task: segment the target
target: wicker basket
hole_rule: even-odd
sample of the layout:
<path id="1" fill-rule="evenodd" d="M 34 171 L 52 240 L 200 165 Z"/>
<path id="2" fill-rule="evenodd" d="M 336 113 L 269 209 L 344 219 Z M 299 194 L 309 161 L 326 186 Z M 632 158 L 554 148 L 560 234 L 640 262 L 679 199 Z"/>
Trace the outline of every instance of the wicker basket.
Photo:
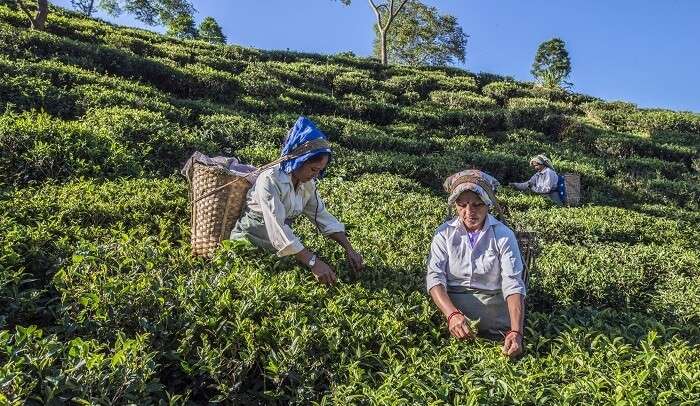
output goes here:
<path id="1" fill-rule="evenodd" d="M 580 175 L 572 173 L 565 173 L 561 175 L 564 177 L 565 187 L 565 192 L 566 200 L 564 203 L 569 206 L 579 206 L 581 198 Z"/>
<path id="2" fill-rule="evenodd" d="M 247 192 L 252 186 L 246 178 L 233 175 L 221 168 L 194 163 L 192 182 L 192 208 L 191 235 L 192 255 L 210 257 L 221 241 L 229 238 L 230 233 L 241 213 L 244 206 Z M 210 193 L 213 189 L 216 192 Z"/>
<path id="3" fill-rule="evenodd" d="M 523 262 L 523 272 L 522 277 L 526 287 L 529 287 L 529 276 L 532 271 L 534 271 L 535 264 L 535 260 L 539 252 L 539 247 L 535 233 L 528 231 L 515 231 L 516 237 L 522 258 Z"/>
<path id="4" fill-rule="evenodd" d="M 240 217 L 245 206 L 247 193 L 252 186 L 248 179 L 252 179 L 265 170 L 286 160 L 296 158 L 316 149 L 331 147 L 325 139 L 316 139 L 306 142 L 286 155 L 255 170 L 244 177 L 235 175 L 225 169 L 218 166 L 201 164 L 195 160 L 191 168 L 187 165 L 182 171 L 190 183 L 191 221 L 191 236 L 192 254 L 198 256 L 211 257 L 214 251 L 222 241 L 229 238 L 231 231 Z M 190 159 L 189 163 L 197 156 L 202 154 L 197 152 Z"/>

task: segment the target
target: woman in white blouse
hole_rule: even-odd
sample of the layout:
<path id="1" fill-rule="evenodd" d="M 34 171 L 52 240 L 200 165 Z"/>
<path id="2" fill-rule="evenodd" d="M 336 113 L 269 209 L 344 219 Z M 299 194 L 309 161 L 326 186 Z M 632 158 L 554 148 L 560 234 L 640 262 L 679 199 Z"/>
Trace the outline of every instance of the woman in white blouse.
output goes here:
<path id="1" fill-rule="evenodd" d="M 553 202 L 558 205 L 562 204 L 558 188 L 558 175 L 554 169 L 550 160 L 545 155 L 541 154 L 534 157 L 530 160 L 530 165 L 534 168 L 536 172 L 528 181 L 519 183 L 510 183 L 509 185 L 521 191 L 531 191 L 535 193 L 548 195 Z"/>
<path id="2" fill-rule="evenodd" d="M 282 257 L 294 255 L 297 261 L 307 266 L 319 282 L 326 284 L 333 284 L 337 278 L 335 272 L 314 253 L 304 246 L 290 227 L 293 219 L 302 214 L 309 218 L 317 227 L 322 234 L 335 241 L 345 249 L 349 264 L 354 271 L 361 271 L 364 267 L 362 258 L 353 248 L 345 233 L 345 226 L 328 212 L 316 189 L 315 179 L 322 175 L 331 157 L 331 150 L 324 134 L 307 118 L 300 117 L 288 134 L 281 155 L 296 155 L 299 150 L 308 151 L 297 157 L 283 162 L 264 171 L 258 176 L 246 199 L 247 207 L 231 232 L 231 239 L 247 238 L 256 246 L 275 251 L 278 256 Z"/>
<path id="3" fill-rule="evenodd" d="M 444 182 L 444 188 L 449 194 L 448 204 L 454 207 L 457 215 L 440 226 L 434 235 L 428 260 L 426 283 L 428 292 L 445 317 L 450 334 L 459 339 L 469 338 L 477 334 L 490 338 L 504 338 L 503 353 L 509 356 L 516 356 L 522 352 L 522 339 L 526 288 L 522 277 L 523 263 L 514 232 L 488 212 L 496 204 L 492 186 L 477 170 L 466 170 L 451 176 Z M 479 320 L 478 332 L 471 330 L 470 321 Z"/>

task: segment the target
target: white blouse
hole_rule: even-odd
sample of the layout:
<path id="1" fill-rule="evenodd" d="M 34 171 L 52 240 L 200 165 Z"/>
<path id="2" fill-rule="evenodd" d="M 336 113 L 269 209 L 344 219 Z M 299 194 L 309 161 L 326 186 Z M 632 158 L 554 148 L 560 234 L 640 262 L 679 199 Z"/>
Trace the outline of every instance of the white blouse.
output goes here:
<path id="1" fill-rule="evenodd" d="M 328 212 L 322 200 L 317 195 L 315 180 L 308 181 L 299 184 L 296 190 L 293 185 L 291 175 L 284 172 L 277 165 L 262 172 L 257 178 L 252 188 L 247 193 L 247 204 L 250 210 L 262 214 L 269 239 L 271 244 L 277 251 L 279 257 L 297 254 L 305 248 L 287 223 L 301 214 L 307 216 L 311 221 L 316 223 L 323 235 L 346 231 L 344 225 Z"/>
<path id="2" fill-rule="evenodd" d="M 512 184 L 518 189 L 524 191 L 528 189 L 536 193 L 542 194 L 546 194 L 557 191 L 558 185 L 558 174 L 552 169 L 546 166 L 544 169 L 535 173 L 527 182 L 517 183 Z"/>
<path id="3" fill-rule="evenodd" d="M 442 285 L 446 288 L 452 286 L 488 290 L 501 290 L 504 298 L 516 293 L 526 296 L 526 288 L 522 277 L 523 263 L 515 235 L 512 230 L 489 214 L 473 248 L 470 245 L 468 233 L 461 220 L 457 218 L 443 223 L 437 230 L 433 238 L 427 266 L 426 287 L 428 291 L 436 285 Z"/>

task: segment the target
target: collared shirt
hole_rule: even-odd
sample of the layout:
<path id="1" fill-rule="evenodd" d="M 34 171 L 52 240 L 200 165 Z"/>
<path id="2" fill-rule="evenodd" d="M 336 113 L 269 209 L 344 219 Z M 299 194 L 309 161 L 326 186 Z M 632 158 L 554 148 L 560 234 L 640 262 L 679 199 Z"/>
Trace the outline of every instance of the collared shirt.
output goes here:
<path id="1" fill-rule="evenodd" d="M 501 290 L 504 298 L 516 293 L 526 296 L 526 288 L 522 278 L 523 264 L 515 235 L 512 230 L 489 214 L 474 247 L 470 247 L 468 232 L 459 218 L 445 222 L 437 230 L 433 238 L 427 266 L 426 285 L 428 291 L 437 284 L 447 287 L 463 287 L 488 290 Z"/>
<path id="2" fill-rule="evenodd" d="M 539 171 L 533 175 L 529 181 L 531 190 L 536 193 L 546 194 L 557 190 L 558 184 L 558 174 L 552 169 L 546 166 L 543 170 Z"/>
<path id="3" fill-rule="evenodd" d="M 306 215 L 311 221 L 316 223 L 323 235 L 327 235 L 345 231 L 345 226 L 326 210 L 324 203 L 317 195 L 315 182 L 313 180 L 298 184 L 296 191 L 293 185 L 291 175 L 284 172 L 277 165 L 259 174 L 252 188 L 247 193 L 247 203 L 249 210 L 262 214 L 269 239 L 272 246 L 280 257 L 292 255 L 302 251 L 304 247 L 289 225 L 293 219 L 301 214 Z"/>

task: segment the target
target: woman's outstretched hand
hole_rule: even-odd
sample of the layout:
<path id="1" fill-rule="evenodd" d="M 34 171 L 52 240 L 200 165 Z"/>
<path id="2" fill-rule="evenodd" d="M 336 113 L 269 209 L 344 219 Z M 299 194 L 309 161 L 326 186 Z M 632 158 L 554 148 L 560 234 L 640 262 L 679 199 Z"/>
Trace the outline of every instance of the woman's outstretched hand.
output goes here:
<path id="1" fill-rule="evenodd" d="M 360 272 L 364 270 L 364 264 L 362 256 L 358 253 L 352 248 L 348 248 L 346 251 L 348 262 L 350 267 L 353 272 Z"/>
<path id="2" fill-rule="evenodd" d="M 319 258 L 311 269 L 311 271 L 314 275 L 317 281 L 326 285 L 331 285 L 335 283 L 337 279 L 335 272 L 324 262 L 321 260 Z"/>
<path id="3" fill-rule="evenodd" d="M 513 358 L 521 354 L 523 350 L 522 339 L 522 334 L 516 331 L 511 331 L 506 334 L 504 344 L 502 350 L 503 354 Z"/>

